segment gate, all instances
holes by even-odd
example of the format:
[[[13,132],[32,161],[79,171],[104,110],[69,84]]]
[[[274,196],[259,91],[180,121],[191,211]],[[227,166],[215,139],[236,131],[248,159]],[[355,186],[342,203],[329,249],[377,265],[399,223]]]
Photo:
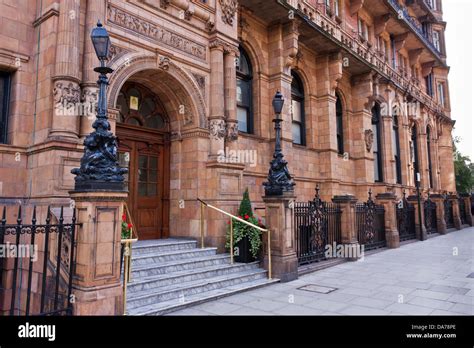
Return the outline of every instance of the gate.
[[[376,205],[372,198],[372,193],[370,189],[369,194],[369,198],[367,202],[356,204],[356,216],[357,232],[359,244],[363,244],[365,246],[365,250],[370,250],[385,247],[386,245],[385,230],[385,211],[384,207],[380,205]]]
[[[453,228],[455,227],[454,222],[453,203],[454,202],[446,197],[445,196],[444,203],[444,214],[446,226],[446,228]]]
[[[427,200],[423,203],[424,209],[424,222],[427,234],[437,233],[437,223],[436,204],[432,201],[431,200],[429,194]]]
[[[466,207],[465,200],[463,197],[459,197],[458,199],[459,205],[459,209],[460,215],[461,225],[467,224],[467,220]]]
[[[407,193],[403,192],[403,198],[399,205],[398,205],[396,209],[397,217],[397,224],[399,233],[399,237],[401,242],[407,240],[416,239],[415,211],[414,205],[409,203],[406,198],[406,194]]]
[[[72,276],[75,266],[76,232],[76,213],[74,208],[71,223],[64,223],[64,208],[60,208],[59,221],[55,224],[51,223],[52,215],[50,207],[48,207],[46,219],[44,224],[37,224],[37,208],[33,208],[31,224],[23,224],[22,215],[22,205],[18,207],[17,224],[7,224],[6,217],[6,206],[3,210],[0,226],[0,244],[8,245],[11,250],[16,250],[16,255],[10,255],[13,261],[9,262],[8,256],[0,260],[0,268],[1,284],[12,284],[8,289],[0,288],[0,292],[11,291],[11,300],[9,309],[3,308],[11,315],[72,315]]]
[[[305,202],[295,202],[295,219],[296,237],[297,241],[296,245],[298,260],[300,265],[321,261],[326,259],[325,250],[326,252],[326,245],[341,244],[341,210],[339,205],[322,201],[319,196],[319,186],[316,189],[316,195],[313,201]]]

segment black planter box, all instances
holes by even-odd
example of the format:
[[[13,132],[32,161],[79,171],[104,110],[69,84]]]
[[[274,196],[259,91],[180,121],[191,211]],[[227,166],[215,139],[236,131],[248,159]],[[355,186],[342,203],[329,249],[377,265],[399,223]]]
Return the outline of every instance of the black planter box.
[[[250,263],[256,261],[256,259],[251,253],[251,244],[247,236],[243,237],[238,243],[235,244],[234,249],[234,259],[236,262],[243,263]]]

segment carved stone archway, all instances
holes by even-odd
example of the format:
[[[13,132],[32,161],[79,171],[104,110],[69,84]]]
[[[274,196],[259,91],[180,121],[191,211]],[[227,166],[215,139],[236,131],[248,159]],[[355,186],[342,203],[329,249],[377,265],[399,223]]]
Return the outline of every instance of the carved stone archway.
[[[110,106],[115,107],[118,96],[123,85],[126,81],[135,76],[141,76],[142,81],[151,88],[159,90],[161,98],[165,99],[164,103],[169,105],[169,116],[175,118],[170,121],[176,125],[175,130],[194,127],[207,129],[207,110],[205,100],[198,86],[191,76],[167,57],[159,56],[144,55],[135,53],[127,53],[114,61],[111,67],[114,71],[110,79],[110,86],[108,96],[108,102]],[[144,72],[148,73],[149,78],[144,80]]]

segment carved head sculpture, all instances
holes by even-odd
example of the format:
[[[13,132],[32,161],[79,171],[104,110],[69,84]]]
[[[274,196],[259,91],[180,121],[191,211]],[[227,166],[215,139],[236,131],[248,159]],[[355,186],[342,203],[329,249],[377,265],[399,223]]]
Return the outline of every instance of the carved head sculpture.
[[[367,152],[369,152],[371,151],[374,140],[374,132],[370,129],[366,130],[365,131],[365,141]]]

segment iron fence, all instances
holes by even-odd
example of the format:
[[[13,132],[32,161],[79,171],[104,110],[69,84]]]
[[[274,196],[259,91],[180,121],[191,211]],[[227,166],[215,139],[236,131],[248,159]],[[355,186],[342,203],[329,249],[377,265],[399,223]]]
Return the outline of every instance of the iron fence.
[[[446,228],[453,228],[455,227],[454,222],[453,201],[451,199],[445,198],[444,201],[444,215],[446,226]]]
[[[326,245],[340,245],[342,239],[341,232],[341,210],[338,204],[323,202],[319,197],[319,188],[315,197],[314,201],[304,202],[296,202],[294,210],[296,234],[296,247],[298,259],[300,265],[321,261],[326,259]]]
[[[437,221],[436,204],[432,201],[431,200],[429,196],[428,196],[427,200],[425,200],[423,204],[424,212],[424,223],[426,230],[427,233],[430,234],[436,233],[438,232],[437,225]]]
[[[72,315],[72,304],[74,300],[72,296],[72,275],[75,269],[76,229],[76,213],[74,208],[70,224],[64,222],[64,210],[61,206],[58,223],[51,222],[53,216],[50,207],[48,207],[45,224],[37,224],[37,208],[33,206],[31,224],[24,224],[22,217],[22,205],[18,207],[16,224],[7,224],[7,210],[4,206],[0,226],[0,244],[12,250],[16,250],[16,254],[1,259],[0,270],[1,284],[12,284],[7,288],[0,288],[4,297],[10,296],[9,308],[3,308],[4,314],[15,315]],[[22,255],[18,252],[23,249]]]
[[[463,225],[468,223],[467,222],[466,206],[464,197],[459,197],[458,200],[461,224]]]
[[[397,225],[399,233],[399,237],[401,242],[407,240],[416,239],[415,209],[414,205],[409,203],[405,197],[405,192],[404,197],[398,206],[396,207]]]
[[[356,219],[357,233],[359,244],[364,245],[365,250],[371,250],[379,248],[386,247],[385,226],[385,208],[381,205],[377,205],[372,199],[372,192],[369,190],[369,198],[367,202],[356,204]]]

